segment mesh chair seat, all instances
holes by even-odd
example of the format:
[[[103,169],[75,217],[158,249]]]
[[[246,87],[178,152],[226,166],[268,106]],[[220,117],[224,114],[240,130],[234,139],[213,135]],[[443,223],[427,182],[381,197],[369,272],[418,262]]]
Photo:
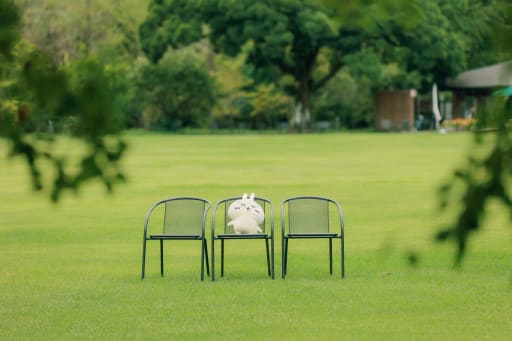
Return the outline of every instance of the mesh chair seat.
[[[271,237],[267,234],[245,234],[241,235],[235,234],[218,234],[216,237],[220,239],[264,239],[269,238]]]
[[[341,236],[335,233],[290,233],[286,235],[289,238],[338,238]]]
[[[187,240],[191,239],[193,240],[200,239],[203,237],[200,235],[186,235],[182,234],[170,235],[166,234],[164,235],[151,235],[150,234],[149,239],[156,240],[164,240],[168,239],[169,240],[181,240],[179,239]]]

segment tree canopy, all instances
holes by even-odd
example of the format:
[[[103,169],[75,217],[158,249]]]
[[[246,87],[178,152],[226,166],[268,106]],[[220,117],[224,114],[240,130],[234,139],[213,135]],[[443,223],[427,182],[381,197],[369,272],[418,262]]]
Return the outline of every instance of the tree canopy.
[[[158,61],[169,46],[178,47],[208,36],[216,49],[230,56],[235,56],[248,44],[246,62],[253,67],[251,76],[260,81],[281,84],[294,95],[303,108],[300,112],[302,116],[309,115],[310,95],[316,88],[320,86],[340,68],[340,59],[333,54],[331,69],[321,80],[314,79],[313,74],[320,48],[332,46],[336,39],[336,30],[327,13],[323,8],[309,1],[252,1],[248,0],[232,1],[228,0],[208,1],[180,1],[165,2],[156,0],[151,2],[148,17],[140,28],[142,48],[151,60]],[[284,80],[285,75],[291,77],[288,81]]]
[[[467,0],[445,1],[438,0],[426,1],[411,0],[405,3],[390,1],[357,1],[348,3],[324,0],[322,2],[334,10],[346,39],[350,38],[354,45],[369,48],[378,55],[383,75],[387,66],[397,66],[388,69],[387,79],[382,79],[378,87],[397,88],[415,88],[424,93],[435,83],[443,84],[446,80],[469,68],[490,64],[499,61],[499,56],[493,48],[494,34],[493,29],[500,11],[496,1]]]
[[[141,45],[146,54],[154,63],[160,59],[169,46],[177,48],[205,38],[209,39],[217,51],[235,57],[243,48],[247,53],[247,70],[256,81],[277,84],[295,97],[296,105],[296,118],[299,125],[304,125],[310,116],[311,96],[324,86],[343,67],[358,69],[362,55],[371,56],[371,64],[366,64],[359,70],[367,70],[377,66],[372,87],[418,88],[425,91],[435,82],[441,83],[465,69],[470,63],[471,51],[477,46],[483,46],[490,35],[489,24],[493,19],[492,4],[486,4],[480,1],[458,1],[447,3],[440,1],[360,1],[346,2],[294,0],[264,0],[255,2],[248,0],[198,0],[186,1],[182,0],[166,1],[154,0],[150,2],[148,16],[140,27]],[[472,12],[479,8],[484,15],[474,20]],[[386,71],[395,70],[386,81],[384,75]],[[474,21],[474,29],[468,28]]]

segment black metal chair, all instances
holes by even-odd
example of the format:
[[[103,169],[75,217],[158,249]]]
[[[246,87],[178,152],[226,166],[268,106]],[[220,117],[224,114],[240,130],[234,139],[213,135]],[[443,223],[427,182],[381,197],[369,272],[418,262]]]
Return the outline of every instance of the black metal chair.
[[[145,273],[146,242],[155,240],[160,242],[160,265],[161,277],[164,273],[163,246],[163,242],[167,240],[197,240],[201,241],[201,280],[204,280],[204,265],[206,260],[206,266],[207,274],[210,275],[209,268],[207,245],[205,234],[205,225],[207,213],[210,207],[210,203],[205,199],[193,197],[176,197],[162,200],[154,204],[149,210],[146,216],[144,227],[142,261],[142,271],[141,278],[144,279]],[[161,224],[162,228],[161,233],[148,235],[150,217],[152,222],[151,226],[157,225]]]
[[[340,239],[341,243],[341,278],[345,277],[344,252],[344,227],[343,216],[341,208],[337,201],[328,198],[315,196],[301,196],[285,199],[281,204],[282,244],[282,278],[285,279],[288,268],[288,244],[290,239],[324,238],[329,240],[329,265],[331,276],[333,272],[332,243],[332,239]]]
[[[273,279],[275,278],[274,271],[274,211],[272,201],[261,197],[255,197],[254,201],[260,205],[264,212],[264,220],[260,227],[263,232],[252,234],[236,234],[232,226],[228,225],[231,220],[228,215],[228,209],[231,204],[237,200],[241,199],[241,197],[234,197],[221,200],[214,206],[212,217],[212,245],[211,249],[212,255],[212,273],[211,280],[215,281],[215,240],[220,240],[221,244],[221,277],[224,276],[224,252],[226,240],[250,240],[261,239],[265,241],[266,251],[267,271],[268,275]],[[269,239],[271,244],[269,251]]]

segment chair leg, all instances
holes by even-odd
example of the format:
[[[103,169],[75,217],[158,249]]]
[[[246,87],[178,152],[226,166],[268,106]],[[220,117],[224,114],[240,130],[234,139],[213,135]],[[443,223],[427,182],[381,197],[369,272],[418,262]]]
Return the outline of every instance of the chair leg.
[[[145,275],[145,267],[146,249],[146,243],[147,241],[145,236],[143,237],[142,260],[142,264],[141,279],[144,279]]]
[[[283,261],[283,280],[287,274],[288,253],[288,238],[285,238],[284,240],[284,244]]]
[[[269,246],[268,239],[265,239],[266,247],[266,251],[267,267],[268,276],[271,276],[270,259],[269,250]]]
[[[274,264],[275,266],[274,251],[274,238],[272,234],[271,239],[271,276],[274,281],[275,277],[275,271]]]
[[[341,278],[343,279],[345,276],[345,270],[344,253],[344,238],[342,235],[341,240]]]
[[[215,238],[212,234],[211,254],[212,266],[212,271],[211,280],[214,281],[215,281]]]
[[[204,243],[204,239],[201,239],[201,273],[200,277],[201,281],[204,281],[204,262],[205,258]]]
[[[160,240],[160,266],[161,274],[162,278],[164,274],[164,264],[163,247],[163,240]]]
[[[333,273],[333,267],[332,250],[332,238],[329,238],[329,253],[330,269],[330,275],[334,274]]]
[[[204,241],[204,250],[205,254],[206,266],[207,275],[210,276],[210,272],[209,261],[208,255],[207,242],[205,238]]]
[[[285,277],[285,239],[284,234],[283,234],[281,242],[281,265],[282,279],[286,278]]]
[[[221,239],[221,277],[224,277],[224,239]]]

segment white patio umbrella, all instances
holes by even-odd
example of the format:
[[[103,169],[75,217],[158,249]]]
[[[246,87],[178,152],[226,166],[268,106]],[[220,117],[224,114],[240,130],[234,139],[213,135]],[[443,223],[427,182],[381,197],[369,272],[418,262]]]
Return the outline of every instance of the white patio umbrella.
[[[432,93],[432,110],[435,120],[435,125],[436,129],[440,129],[440,123],[442,119],[438,103],[438,95],[437,84],[433,82]]]

